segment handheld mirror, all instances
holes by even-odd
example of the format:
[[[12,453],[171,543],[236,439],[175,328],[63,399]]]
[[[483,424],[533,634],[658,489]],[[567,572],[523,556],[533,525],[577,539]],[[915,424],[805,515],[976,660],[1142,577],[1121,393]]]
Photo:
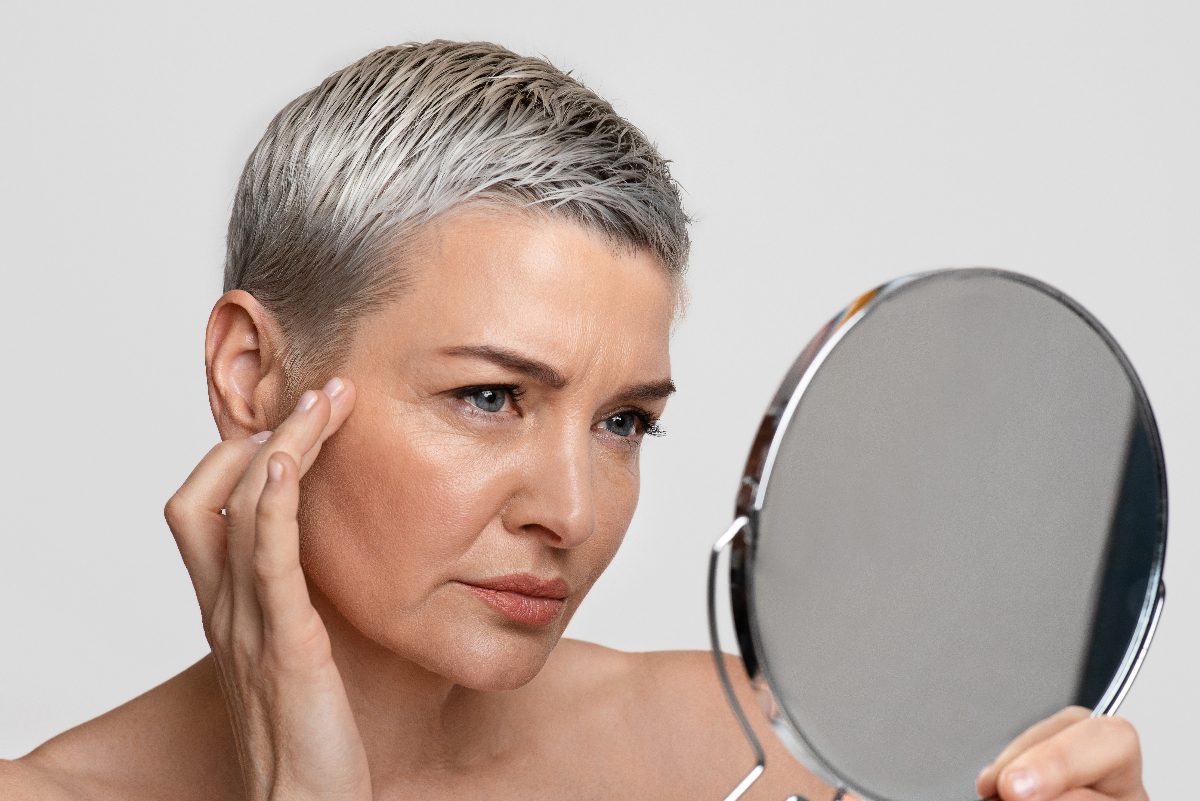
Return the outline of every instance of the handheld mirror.
[[[735,522],[714,546],[709,575],[709,620],[714,652],[719,654],[715,593],[718,557],[729,547],[731,612],[744,664],[774,731],[801,762],[830,783],[867,801],[967,801],[974,798],[974,776],[1021,730],[1071,704],[1112,714],[1128,689],[1152,636],[1166,591],[1161,579],[1166,542],[1166,482],[1160,439],[1144,389],[1118,344],[1086,310],[1050,286],[1014,272],[976,268],[934,271],[893,280],[860,297],[820,330],[785,377],[756,436],[737,497]],[[727,799],[738,799],[763,770],[762,752],[717,658],[726,693],[759,761]]]

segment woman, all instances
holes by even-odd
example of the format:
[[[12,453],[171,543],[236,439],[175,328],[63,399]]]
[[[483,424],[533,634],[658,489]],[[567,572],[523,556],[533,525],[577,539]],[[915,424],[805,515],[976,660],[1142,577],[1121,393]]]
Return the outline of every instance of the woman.
[[[231,220],[225,290],[210,315],[205,346],[210,401],[221,438],[168,502],[164,511],[196,590],[211,654],[162,685],[0,767],[0,798],[411,800],[505,798],[720,799],[744,775],[750,753],[722,696],[707,652],[625,653],[560,637],[579,604],[619,547],[639,495],[638,455],[673,390],[667,343],[681,306],[688,223],[665,162],[640,132],[579,83],[545,63],[491,45],[436,42],[378,50],[335,74],[280,112],[245,166]],[[1128,723],[1069,709],[1026,732],[980,776],[977,792],[1006,799],[1143,800],[1137,737]],[[830,797],[834,791],[801,768],[756,718],[769,766],[746,798]]]

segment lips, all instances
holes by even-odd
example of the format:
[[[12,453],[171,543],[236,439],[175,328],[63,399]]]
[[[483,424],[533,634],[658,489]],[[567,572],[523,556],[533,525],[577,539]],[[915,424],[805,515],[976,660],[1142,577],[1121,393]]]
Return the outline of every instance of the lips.
[[[486,604],[515,622],[533,626],[544,626],[556,619],[564,607],[569,588],[562,579],[540,579],[529,574],[513,574],[494,578],[461,583],[478,598]]]

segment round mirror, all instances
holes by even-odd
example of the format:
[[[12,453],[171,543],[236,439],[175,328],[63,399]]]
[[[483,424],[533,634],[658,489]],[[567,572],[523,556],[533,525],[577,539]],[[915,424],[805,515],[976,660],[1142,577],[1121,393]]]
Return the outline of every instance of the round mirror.
[[[1053,288],[1023,275],[992,269],[954,269],[900,278],[863,295],[824,327],[797,360],[772,403],[755,440],[738,497],[735,524],[714,550],[710,603],[717,555],[729,544],[732,614],[743,660],[777,734],[807,767],[834,784],[870,801],[966,801],[974,798],[974,777],[1011,739],[1032,724],[1073,703],[1111,714],[1120,702],[1148,645],[1163,597],[1161,578],[1166,538],[1166,480],[1158,432],[1144,389],[1114,339],[1083,308]]]

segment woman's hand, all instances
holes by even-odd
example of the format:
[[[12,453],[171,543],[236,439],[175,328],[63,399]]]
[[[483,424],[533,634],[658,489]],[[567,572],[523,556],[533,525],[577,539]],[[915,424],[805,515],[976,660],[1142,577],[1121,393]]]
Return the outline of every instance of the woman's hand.
[[[320,392],[307,390],[293,414],[273,432],[220,442],[208,453],[166,505],[164,512],[196,590],[205,633],[212,650],[232,723],[248,801],[311,799],[323,801],[368,801],[373,797],[366,755],[324,624],[311,602],[299,560],[297,514],[300,478],[314,461],[324,440],[340,427],[353,406],[355,390],[348,382],[339,388],[336,378]]]
[[[1142,763],[1138,737],[1133,725],[1123,718],[1107,716],[1092,717],[1090,710],[1074,705],[1036,724],[1017,737],[977,778],[976,789],[980,798],[998,797],[1004,801],[1148,801],[1142,782]]]

